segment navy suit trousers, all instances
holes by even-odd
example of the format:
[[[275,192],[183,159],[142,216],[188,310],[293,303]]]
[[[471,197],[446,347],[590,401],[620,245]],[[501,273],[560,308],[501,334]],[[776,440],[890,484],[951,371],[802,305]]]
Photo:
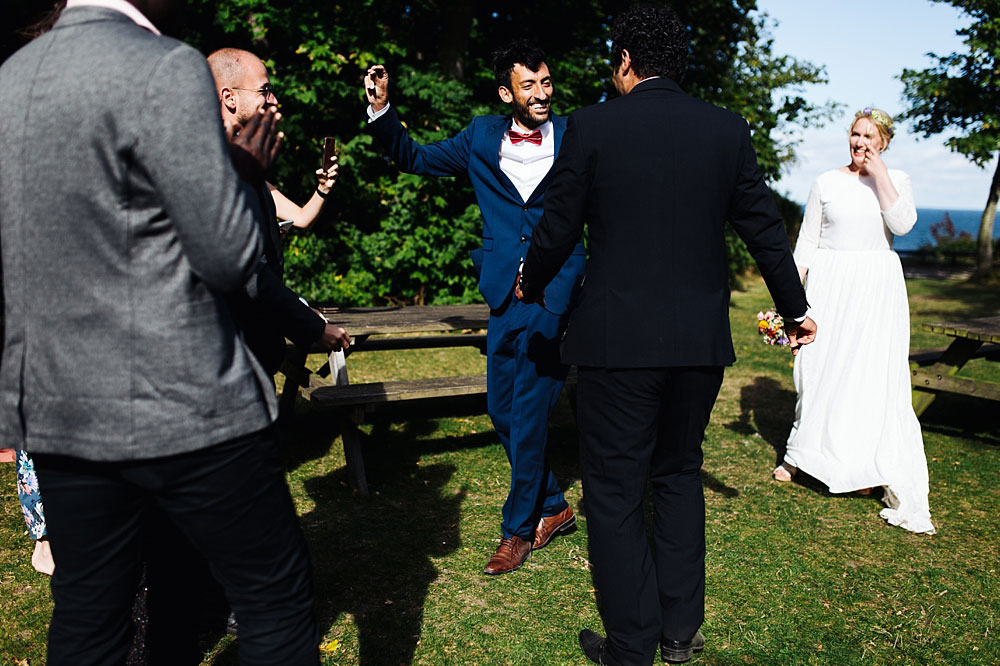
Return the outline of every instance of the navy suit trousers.
[[[487,334],[487,391],[488,411],[511,465],[511,481],[508,496],[502,511],[502,533],[504,537],[516,536],[528,540],[533,539],[535,526],[540,518],[558,513],[568,506],[558,483],[546,462],[546,451],[548,420],[565,382],[568,368],[559,361],[559,343],[565,324],[565,316],[554,315],[538,305],[524,303],[515,298],[509,300],[502,308],[492,311]]]

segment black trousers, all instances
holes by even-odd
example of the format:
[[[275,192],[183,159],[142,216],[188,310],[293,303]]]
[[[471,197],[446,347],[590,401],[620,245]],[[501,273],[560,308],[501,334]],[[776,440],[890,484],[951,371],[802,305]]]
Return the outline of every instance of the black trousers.
[[[274,432],[270,429],[197,451],[163,458],[122,462],[97,462],[55,455],[34,455],[56,569],[51,583],[54,605],[48,643],[49,665],[125,664],[131,638],[130,611],[142,565],[144,523],[150,504],[160,511],[208,562],[213,576],[221,585],[239,621],[240,664],[317,664],[319,639],[313,615],[312,579],[307,552],[287,485]],[[199,612],[196,598],[188,612]],[[188,637],[178,637],[178,644],[189,644]]]
[[[608,640],[607,653],[621,664],[647,666],[652,663],[660,640],[687,640],[692,638],[704,620],[705,550],[705,512],[701,473],[703,436],[723,379],[724,368],[714,366],[638,369],[578,368],[577,405],[582,481],[593,571]],[[654,513],[653,548],[649,545],[643,510],[647,482],[651,488]]]

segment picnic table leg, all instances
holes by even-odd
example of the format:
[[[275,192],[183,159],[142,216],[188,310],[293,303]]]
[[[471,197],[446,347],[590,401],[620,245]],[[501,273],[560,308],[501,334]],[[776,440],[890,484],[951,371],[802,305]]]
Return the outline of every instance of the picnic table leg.
[[[361,434],[357,426],[363,422],[364,408],[360,406],[350,410],[344,410],[342,417],[342,438],[349,483],[362,497],[369,497],[369,491],[366,478],[366,474],[361,445]]]
[[[928,373],[943,376],[955,376],[983,343],[979,341],[966,338],[956,338],[945,351],[937,362],[933,364],[930,368],[922,369],[915,363],[911,363],[912,401],[914,411],[918,419],[936,398],[938,392],[924,387],[930,385],[930,381],[926,379],[921,379],[920,376]]]
[[[308,353],[308,348],[295,347],[293,351],[286,356],[279,371],[285,375],[285,380],[282,392],[279,398],[279,416],[284,420],[290,418],[294,411],[294,407],[300,386],[308,386],[308,379],[310,372],[306,367],[306,360]]]
[[[369,496],[364,463],[362,452],[360,432],[357,426],[364,422],[364,407],[357,407],[352,410],[344,410],[341,415],[341,433],[349,482],[352,488],[365,497]],[[337,386],[349,384],[345,355],[343,351],[331,352],[329,364],[331,377]]]

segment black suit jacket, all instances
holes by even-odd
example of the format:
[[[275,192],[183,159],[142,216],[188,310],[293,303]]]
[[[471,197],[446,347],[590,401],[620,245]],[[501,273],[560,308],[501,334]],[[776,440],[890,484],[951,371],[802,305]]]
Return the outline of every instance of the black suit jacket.
[[[268,373],[274,375],[278,370],[285,354],[285,337],[300,346],[308,346],[317,341],[324,331],[326,323],[300,300],[283,282],[283,257],[280,234],[276,222],[275,206],[271,195],[265,186],[258,191],[265,214],[260,220],[264,253],[255,271],[243,290],[231,299],[231,307],[236,321],[243,333],[245,343]]]
[[[544,215],[535,231],[523,270],[525,296],[529,300],[543,288],[567,258],[587,221],[590,254],[578,303],[570,318],[562,349],[565,363],[603,367],[648,367],[730,365],[735,361],[729,325],[729,295],[724,225],[728,220],[747,244],[782,315],[793,318],[804,315],[807,305],[781,218],[757,164],[745,119],[684,94],[673,80],[658,77],[639,84],[628,95],[572,113],[546,196]]]

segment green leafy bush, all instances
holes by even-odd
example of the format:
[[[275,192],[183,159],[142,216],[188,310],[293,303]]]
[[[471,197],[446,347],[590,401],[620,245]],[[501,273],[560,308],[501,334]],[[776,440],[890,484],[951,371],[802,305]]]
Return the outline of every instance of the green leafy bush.
[[[561,115],[613,95],[606,37],[610,18],[632,3],[621,0],[559,0],[521,5],[460,0],[445,5],[392,0],[331,3],[320,0],[220,0],[190,0],[184,38],[205,52],[225,46],[249,49],[265,61],[281,105],[286,142],[269,180],[296,202],[306,200],[315,185],[312,174],[319,165],[323,135],[337,138],[342,174],[319,221],[307,232],[292,231],[286,239],[286,278],[289,286],[312,302],[358,305],[471,302],[479,298],[468,252],[479,245],[481,219],[467,178],[422,178],[401,174],[383,157],[364,130],[366,120],[361,78],[368,65],[384,62],[390,71],[391,101],[414,138],[425,143],[456,135],[476,114],[509,112],[499,101],[489,65],[492,51],[515,37],[535,38],[547,51],[556,88],[553,109]],[[804,84],[823,81],[821,69],[773,52],[766,18],[756,14],[754,0],[691,0],[678,9],[691,26],[691,66],[682,84],[686,91],[745,116],[751,125],[753,143],[766,178],[777,180],[783,164],[794,158],[794,141],[779,141],[776,130],[814,124],[826,116],[830,107],[812,107],[797,92]],[[749,254],[730,230],[730,274],[734,277],[750,268]]]

